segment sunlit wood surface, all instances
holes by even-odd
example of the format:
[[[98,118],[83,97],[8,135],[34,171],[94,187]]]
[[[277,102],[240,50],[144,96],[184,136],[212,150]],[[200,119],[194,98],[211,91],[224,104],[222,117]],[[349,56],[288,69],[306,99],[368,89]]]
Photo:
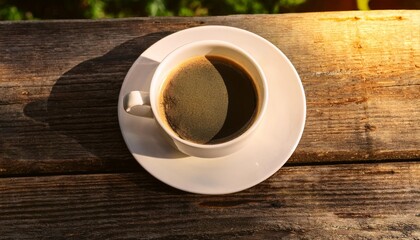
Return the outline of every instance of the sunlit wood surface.
[[[420,11],[373,11],[369,12],[342,12],[271,15],[248,15],[192,18],[141,18],[118,20],[76,21],[0,22],[0,239],[87,239],[129,238],[170,239],[302,239],[335,239],[339,238],[362,239],[420,239]],[[139,166],[126,147],[119,130],[116,105],[120,88],[126,73],[137,57],[153,43],[173,32],[198,25],[227,25],[249,30],[269,40],[288,56],[302,79],[307,99],[307,122],[301,142],[288,163],[268,180],[250,189],[232,195],[208,196],[189,194],[173,189],[155,179]]]

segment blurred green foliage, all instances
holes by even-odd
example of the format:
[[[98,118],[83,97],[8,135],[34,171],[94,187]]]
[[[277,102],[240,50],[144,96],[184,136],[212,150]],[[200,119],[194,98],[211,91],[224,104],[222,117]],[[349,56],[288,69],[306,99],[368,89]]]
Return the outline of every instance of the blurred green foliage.
[[[278,13],[283,9],[288,9],[292,10],[294,6],[304,3],[307,0],[64,0],[60,1],[48,0],[29,1],[27,0],[0,0],[0,19],[5,20],[22,20],[58,18],[88,18],[92,19],[105,18],[113,18],[143,16],[200,16],[215,15],[238,14],[267,13]]]
[[[69,19],[86,18],[90,19],[107,18],[135,17],[140,16],[199,16],[218,15],[241,14],[262,14],[315,11],[364,10],[369,10],[371,5],[377,6],[384,8],[411,8],[418,9],[420,4],[418,0],[336,0],[332,1],[322,0],[63,0],[59,1],[55,0],[0,0],[0,20],[21,20],[44,19]]]
[[[26,13],[20,10],[15,6],[11,5],[5,5],[0,7],[0,19],[3,20],[20,20],[27,19],[31,20],[34,19],[31,13],[29,12]]]
[[[359,10],[364,10],[362,11],[370,10],[369,5],[369,0],[358,0],[357,2],[357,6]]]

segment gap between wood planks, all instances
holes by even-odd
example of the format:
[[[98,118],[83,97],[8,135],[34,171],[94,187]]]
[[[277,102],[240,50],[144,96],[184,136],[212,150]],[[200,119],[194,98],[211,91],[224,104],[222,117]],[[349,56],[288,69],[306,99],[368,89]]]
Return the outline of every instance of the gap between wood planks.
[[[353,165],[376,164],[399,163],[407,163],[418,162],[420,165],[420,159],[388,159],[386,160],[359,160],[343,162],[343,161],[318,162],[306,162],[304,163],[300,162],[296,162],[286,163],[282,168],[310,166],[326,166],[349,165]],[[58,176],[85,175],[108,174],[133,173],[141,172],[139,171],[118,170],[120,171],[84,171],[62,172],[54,172],[40,173],[18,174],[6,174],[0,175],[0,179],[8,178],[33,177],[43,177]],[[146,172],[139,164],[140,169],[144,170]]]

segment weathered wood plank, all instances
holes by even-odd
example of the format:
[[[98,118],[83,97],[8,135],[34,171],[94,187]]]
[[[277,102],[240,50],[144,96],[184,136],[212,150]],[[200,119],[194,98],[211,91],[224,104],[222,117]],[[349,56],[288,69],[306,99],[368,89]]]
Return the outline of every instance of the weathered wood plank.
[[[147,238],[156,239],[276,239],[283,237],[290,239],[420,239],[420,164],[412,163],[382,163],[380,164],[357,164],[314,166],[284,167],[275,175],[261,184],[239,193],[219,196],[207,196],[184,193],[166,186],[144,172],[129,174],[102,174],[8,178],[0,178],[0,239],[34,239],[89,238],[102,239],[106,238],[131,239]]]
[[[172,32],[198,25],[215,24],[229,25],[249,30],[264,37],[279,47],[291,60],[301,76],[307,96],[307,123],[301,143],[289,163],[398,159],[420,159],[420,70],[420,11],[375,11],[365,12],[312,13],[275,15],[252,15],[194,18],[146,18],[119,20],[23,22],[19,23],[4,22],[0,24],[0,175],[98,171],[122,171],[140,169],[125,147],[118,126],[116,105],[120,86],[128,69],[141,52],[156,41]]]

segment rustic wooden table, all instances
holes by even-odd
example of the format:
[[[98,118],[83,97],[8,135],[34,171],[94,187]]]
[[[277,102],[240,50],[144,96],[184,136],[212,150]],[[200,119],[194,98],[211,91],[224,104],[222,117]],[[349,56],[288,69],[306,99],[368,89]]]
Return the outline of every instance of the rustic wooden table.
[[[273,15],[249,15],[194,18],[139,18],[122,20],[6,22],[0,24],[0,239],[56,239],[67,238],[82,239],[135,238],[166,239],[267,239],[280,238],[335,239],[340,238],[363,239],[381,238],[420,239],[420,44],[420,11],[374,11],[370,12],[340,12]],[[190,194],[169,187],[148,174],[133,158],[122,139],[117,118],[118,93],[126,73],[137,57],[153,43],[173,32],[195,26],[212,24],[235,26],[259,34],[280,48],[291,60],[301,77],[307,96],[307,122],[303,137],[296,151],[286,165],[266,181],[250,189],[234,194],[215,196]]]

